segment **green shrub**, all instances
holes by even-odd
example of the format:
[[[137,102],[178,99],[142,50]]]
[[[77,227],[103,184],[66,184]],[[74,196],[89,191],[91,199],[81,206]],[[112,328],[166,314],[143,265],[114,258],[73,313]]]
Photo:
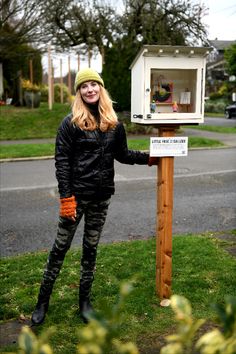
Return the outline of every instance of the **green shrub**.
[[[154,127],[150,125],[146,125],[146,126],[142,124],[128,123],[130,124],[124,124],[125,126],[126,132],[129,134],[148,134],[152,132],[153,128]]]
[[[55,84],[54,87],[54,101],[58,103],[62,102],[61,101],[61,85],[59,84]],[[65,103],[69,103],[70,101],[70,96],[69,91],[67,86],[63,84],[62,86],[63,96],[63,102]]]
[[[61,103],[61,85],[59,84],[54,84],[54,102],[59,103]],[[63,94],[63,103],[71,103],[71,99],[68,88],[67,86],[63,84],[62,86]],[[47,102],[48,100],[48,86],[46,85],[44,85],[40,87],[41,93],[41,101],[43,102]]]
[[[212,113],[224,113],[225,108],[228,103],[227,101],[222,99],[220,100],[211,100],[211,99],[205,102],[205,112]]]
[[[40,86],[41,98],[41,102],[48,102],[48,86],[46,85],[42,85]]]
[[[231,296],[225,297],[225,305],[219,304],[214,305],[217,315],[218,327],[215,328],[204,334],[196,341],[196,335],[199,329],[206,321],[205,319],[194,319],[192,315],[192,308],[190,303],[185,297],[177,295],[172,295],[170,303],[174,312],[177,323],[177,333],[170,335],[166,337],[167,344],[161,349],[160,354],[192,354],[196,353],[203,354],[236,354],[236,298]],[[96,314],[90,318],[88,325],[82,328],[79,332],[79,342],[77,349],[77,354],[116,354],[138,354],[139,352],[135,343],[131,342],[122,343],[119,339],[119,327],[121,323],[124,301],[132,289],[131,283],[124,283],[120,289],[120,296],[117,304],[111,309],[106,308],[107,316]],[[33,332],[28,327],[24,327],[19,337],[20,354],[53,354],[51,347],[47,344],[49,336],[53,333],[53,329],[49,329],[37,339]]]
[[[136,345],[131,342],[124,343],[119,340],[119,328],[121,324],[122,312],[126,298],[132,290],[132,286],[131,283],[123,283],[120,288],[120,295],[117,303],[112,309],[106,308],[106,314],[105,316],[94,313],[90,318],[89,323],[79,331],[78,335],[79,337],[79,342],[77,348],[77,353],[80,354],[139,354],[138,349]],[[52,349],[48,343],[49,336],[53,333],[54,329],[50,328],[38,338],[36,336],[30,329],[29,327],[23,327],[22,331],[19,337],[19,344],[20,354],[53,354]]]
[[[209,95],[210,100],[212,100],[212,101],[221,99],[223,96],[223,94],[221,92],[217,91],[218,92],[214,92]]]
[[[49,329],[40,336],[37,338],[33,331],[28,327],[24,326],[19,336],[19,341],[18,339],[19,347],[20,351],[18,352],[21,354],[53,354],[53,352],[51,348],[48,343],[49,337],[54,331],[52,327]]]
[[[160,354],[189,354],[198,352],[200,354],[236,354],[236,298],[228,295],[225,299],[225,306],[218,304],[214,306],[217,313],[217,319],[222,328],[216,328],[204,334],[197,340],[196,344],[193,343],[198,330],[206,320],[202,319],[195,320],[192,315],[192,310],[190,302],[182,296],[175,295],[171,297],[171,306],[176,315],[176,319],[178,324],[177,333],[167,337],[167,345],[162,348]]]
[[[231,102],[232,98],[232,93],[236,91],[236,86],[235,82],[232,82],[226,81],[219,87],[217,92],[212,92],[209,96],[210,100],[212,101],[219,100],[223,100],[227,102]]]

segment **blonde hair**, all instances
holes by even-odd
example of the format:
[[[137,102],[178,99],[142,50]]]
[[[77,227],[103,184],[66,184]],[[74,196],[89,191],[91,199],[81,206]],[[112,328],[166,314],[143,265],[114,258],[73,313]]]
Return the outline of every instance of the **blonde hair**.
[[[104,132],[109,130],[115,127],[118,121],[117,116],[113,108],[112,101],[107,91],[103,86],[99,85],[100,87],[100,95],[98,105],[98,109],[100,117],[100,121],[99,126],[100,130]],[[72,123],[73,123],[83,130],[88,130],[92,131],[98,128],[98,123],[94,117],[90,112],[83,100],[80,93],[79,89],[76,94],[75,100],[73,104],[72,111],[73,115],[72,119]]]

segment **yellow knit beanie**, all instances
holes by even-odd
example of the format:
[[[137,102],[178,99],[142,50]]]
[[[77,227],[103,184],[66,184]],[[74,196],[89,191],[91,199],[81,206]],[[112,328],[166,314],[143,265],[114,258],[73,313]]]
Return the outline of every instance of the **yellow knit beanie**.
[[[95,81],[99,83],[103,86],[104,86],[104,83],[100,75],[94,70],[90,68],[86,68],[78,71],[76,75],[74,87],[75,91],[76,92],[81,84],[88,81]]]

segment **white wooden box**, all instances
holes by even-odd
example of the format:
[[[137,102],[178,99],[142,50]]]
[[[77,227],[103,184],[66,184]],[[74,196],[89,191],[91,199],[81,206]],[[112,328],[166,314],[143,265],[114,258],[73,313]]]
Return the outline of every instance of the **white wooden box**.
[[[131,121],[135,123],[148,124],[177,124],[202,123],[204,118],[205,71],[206,58],[212,48],[206,47],[169,46],[161,45],[144,45],[131,65]]]

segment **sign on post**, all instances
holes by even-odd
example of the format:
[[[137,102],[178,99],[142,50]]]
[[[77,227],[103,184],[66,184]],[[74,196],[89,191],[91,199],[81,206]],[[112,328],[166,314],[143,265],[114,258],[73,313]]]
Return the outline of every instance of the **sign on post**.
[[[188,137],[151,137],[150,140],[150,156],[156,157],[175,156],[187,156],[188,152]]]

